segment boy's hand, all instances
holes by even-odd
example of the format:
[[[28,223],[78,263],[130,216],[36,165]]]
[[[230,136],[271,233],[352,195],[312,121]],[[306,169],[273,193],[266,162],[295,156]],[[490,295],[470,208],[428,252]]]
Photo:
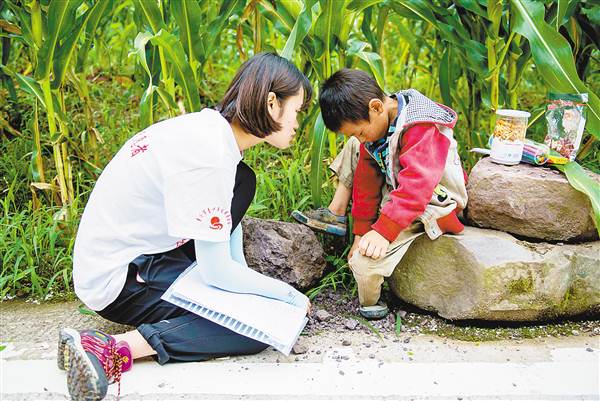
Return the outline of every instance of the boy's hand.
[[[372,230],[368,232],[360,239],[358,247],[359,251],[362,255],[370,257],[373,259],[378,259],[383,256],[384,256],[387,251],[390,242],[384,237],[375,230]]]
[[[358,248],[360,240],[361,240],[362,236],[358,235],[355,235],[353,244],[347,256],[347,260],[350,261],[354,253]]]

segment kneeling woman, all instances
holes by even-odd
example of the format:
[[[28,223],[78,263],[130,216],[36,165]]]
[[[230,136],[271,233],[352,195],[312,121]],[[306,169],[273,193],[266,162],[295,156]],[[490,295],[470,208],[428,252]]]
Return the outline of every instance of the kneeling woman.
[[[242,160],[242,151],[264,142],[281,149],[289,146],[298,127],[297,114],[310,100],[312,92],[308,79],[289,61],[271,53],[262,53],[242,65],[216,109],[206,109],[156,123],[128,140],[106,167],[94,187],[82,217],[74,248],[74,282],[76,294],[89,307],[108,320],[137,327],[134,331],[114,336],[95,330],[62,329],[60,334],[58,360],[59,368],[68,370],[67,383],[73,400],[96,400],[104,398],[109,383],[120,381],[121,373],[130,369],[133,359],[154,355],[159,363],[206,360],[220,356],[254,354],[268,347],[160,299],[164,292],[192,262],[196,260],[205,281],[214,286],[233,292],[258,294],[309,309],[309,298],[286,283],[262,275],[247,267],[243,254],[241,221],[255,194],[256,179],[253,171]]]

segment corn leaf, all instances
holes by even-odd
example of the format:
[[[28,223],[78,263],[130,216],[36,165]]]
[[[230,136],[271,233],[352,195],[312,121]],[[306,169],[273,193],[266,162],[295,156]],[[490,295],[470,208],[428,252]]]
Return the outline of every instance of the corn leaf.
[[[43,108],[47,110],[45,99],[42,87],[37,81],[30,77],[14,72],[7,67],[1,66],[1,69],[8,75],[14,78],[22,89],[26,92],[30,94],[35,96],[42,106]],[[66,117],[60,108],[58,100],[53,92],[52,96],[54,108],[55,113],[56,113],[61,121],[67,121]]]
[[[592,206],[594,223],[600,236],[600,184],[589,176],[579,164],[575,162],[571,162],[564,165],[556,165],[557,168],[564,173],[571,186],[577,190],[585,194],[590,200]]]
[[[563,25],[563,21],[566,14],[569,3],[569,0],[558,0],[557,3],[556,25],[556,30],[558,31],[561,25],[562,26]]]
[[[76,71],[81,71],[86,60],[94,39],[95,33],[101,21],[110,14],[113,9],[115,2],[114,0],[104,0],[98,2],[93,8],[92,13],[86,25],[85,32],[85,41],[78,53],[76,67]]]
[[[545,10],[543,4],[527,0],[511,0],[514,22],[513,29],[530,41],[533,58],[542,78],[552,90],[565,93],[582,93],[587,92],[589,96],[587,130],[591,134],[600,140],[600,98],[583,83],[578,76],[570,46],[564,37],[545,22],[544,17]]]
[[[260,4],[261,13],[274,24],[276,29],[280,31],[286,38],[290,33],[295,23],[295,18],[283,7],[276,8],[272,2],[268,0],[261,0],[259,4]]]
[[[367,67],[376,80],[378,84],[381,88],[385,88],[384,70],[382,58],[377,53],[366,51],[368,45],[366,42],[351,40],[346,55],[356,57],[364,62]]]
[[[451,67],[449,59],[450,48],[445,48],[439,67],[439,77],[440,93],[442,97],[444,104],[452,108],[451,86],[450,77],[451,73],[450,69]]]
[[[290,33],[283,49],[279,55],[289,60],[293,57],[293,52],[296,51],[312,27],[312,8],[316,1],[317,0],[309,0],[304,3],[303,8],[298,17]]]
[[[319,113],[313,129],[313,140],[311,150],[311,178],[310,176],[312,198],[315,206],[321,206],[322,178],[324,169],[323,156],[326,141],[327,137],[326,132],[326,128],[321,113]]]
[[[66,38],[58,48],[53,61],[54,67],[54,79],[52,83],[52,89],[58,89],[62,84],[75,50],[76,45],[82,34],[82,33],[94,11],[103,7],[109,3],[105,2],[97,2],[92,8],[87,11],[83,16],[72,22],[72,29],[66,34]]]
[[[200,33],[202,25],[202,11],[196,0],[178,0],[170,3],[172,11],[178,26],[179,26],[179,35],[181,39],[183,47],[190,61],[197,58],[194,48],[195,43],[201,42]]]
[[[74,20],[76,10],[81,4],[83,0],[52,0],[49,5],[48,12],[48,29],[47,36],[38,54],[38,63],[35,74],[35,79],[40,81],[48,78],[51,72],[55,53],[61,34],[64,34],[65,30],[72,26]]]
[[[210,23],[206,31],[202,37],[203,47],[204,51],[201,55],[197,55],[201,63],[205,63],[207,61],[216,45],[219,41],[221,32],[223,31],[230,17],[234,14],[241,14],[245,5],[245,1],[239,0],[223,0],[217,18]]]
[[[158,33],[158,31],[166,27],[159,7],[155,0],[133,0],[136,9],[139,10],[150,27],[153,33]]]
[[[185,52],[181,43],[177,37],[165,30],[161,29],[158,33],[149,39],[152,43],[162,48],[167,58],[174,68],[175,81],[182,89],[186,102],[188,112],[192,112],[199,111],[201,107],[198,89],[194,79],[194,74],[185,56]]]
[[[21,34],[20,36],[30,48],[35,48],[35,41],[33,35],[31,19],[23,7],[16,5],[12,0],[7,0],[6,4],[13,14],[18,20],[18,24],[21,30]]]
[[[148,85],[142,96],[140,103],[140,128],[142,129],[152,124],[153,124],[153,96],[156,86],[153,85],[152,74],[147,64],[145,48],[148,41],[152,38],[152,34],[146,32],[137,34],[134,43],[134,51],[130,54],[135,54],[141,66],[146,72],[148,76]]]

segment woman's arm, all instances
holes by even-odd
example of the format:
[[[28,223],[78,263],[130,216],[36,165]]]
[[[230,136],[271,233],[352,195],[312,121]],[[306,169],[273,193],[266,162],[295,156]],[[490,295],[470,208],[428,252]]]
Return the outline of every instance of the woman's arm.
[[[231,255],[230,242],[214,242],[194,240],[197,264],[206,283],[230,292],[254,294],[283,301],[307,310],[309,306],[309,298],[286,283],[263,275],[233,260]]]
[[[248,267],[245,257],[243,249],[243,234],[241,221],[231,234],[230,237],[230,248],[231,258],[236,262],[245,267]]]

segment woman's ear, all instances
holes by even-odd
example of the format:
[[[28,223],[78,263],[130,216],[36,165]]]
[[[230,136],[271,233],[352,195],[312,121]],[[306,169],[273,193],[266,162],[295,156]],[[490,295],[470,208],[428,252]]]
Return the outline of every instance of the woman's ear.
[[[269,92],[267,96],[267,106],[270,114],[275,114],[275,109],[278,105],[277,98],[274,92]]]
[[[384,112],[383,102],[380,99],[376,98],[372,98],[369,102],[369,110],[374,112],[378,114],[380,114]]]

